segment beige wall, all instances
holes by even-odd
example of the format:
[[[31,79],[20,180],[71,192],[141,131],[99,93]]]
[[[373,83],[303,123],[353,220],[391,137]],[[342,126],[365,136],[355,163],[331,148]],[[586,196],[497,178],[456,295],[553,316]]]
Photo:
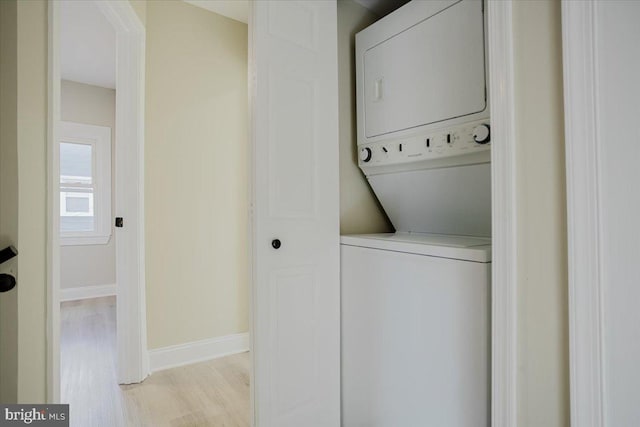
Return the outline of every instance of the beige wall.
[[[569,425],[567,286],[565,166],[564,161],[562,65],[560,1],[515,1],[514,8],[517,142],[519,262],[518,292],[519,296],[519,425],[525,427],[556,427]]]
[[[18,239],[18,175],[17,144],[17,21],[17,8],[15,2],[1,1],[0,6],[0,249],[12,244],[17,245]],[[0,294],[0,402],[13,402],[17,400],[18,349],[17,345],[18,333],[18,291],[15,287],[12,291]],[[0,266],[0,273],[15,274],[17,269],[17,258]]]
[[[363,7],[351,0],[338,0],[338,45],[339,91],[340,197],[340,234],[371,233],[393,231],[392,227],[357,164],[356,112],[355,99],[355,34],[377,20],[379,18]]]
[[[148,344],[150,349],[248,331],[248,294],[247,199],[248,162],[247,25],[238,22],[179,1],[147,2],[146,19],[147,39],[145,175],[147,315],[148,319]]]
[[[96,285],[112,284],[116,283],[115,258],[115,234],[112,227],[112,236],[107,244],[97,245],[83,245],[61,246],[60,261],[61,288],[67,288]],[[114,179],[115,151],[113,141],[115,134],[115,90],[65,80],[61,81],[61,120],[101,126],[111,127],[112,145],[112,189],[114,190]],[[112,206],[113,210],[115,192],[112,190]]]
[[[0,159],[2,167],[0,173],[0,244],[14,243],[20,254],[12,263],[12,269],[18,279],[17,287],[9,293],[1,295],[1,340],[0,373],[2,402],[44,402],[46,381],[45,318],[46,286],[45,282],[46,156],[47,42],[47,7],[45,1],[23,1],[5,0],[1,4],[2,36],[2,95]]]

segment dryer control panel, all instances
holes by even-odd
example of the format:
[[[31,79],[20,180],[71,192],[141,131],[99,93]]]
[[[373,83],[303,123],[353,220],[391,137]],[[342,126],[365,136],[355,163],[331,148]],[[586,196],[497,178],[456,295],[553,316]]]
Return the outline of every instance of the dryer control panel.
[[[487,162],[491,139],[490,124],[486,119],[440,130],[434,130],[428,133],[401,139],[396,139],[359,145],[359,164],[363,169],[378,166],[402,164],[451,158],[461,156],[473,155],[477,158],[477,153],[487,152]]]

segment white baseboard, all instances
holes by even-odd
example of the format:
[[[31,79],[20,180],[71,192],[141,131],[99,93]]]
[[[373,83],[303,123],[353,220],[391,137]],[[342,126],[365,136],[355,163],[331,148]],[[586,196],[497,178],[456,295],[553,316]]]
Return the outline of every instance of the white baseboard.
[[[249,350],[249,333],[240,333],[198,341],[155,349],[149,350],[150,367],[152,372],[209,360],[221,357],[235,354],[245,352]]]
[[[109,296],[116,296],[116,284],[107,284],[105,285],[97,285],[85,286],[70,288],[60,288],[60,300],[61,302]]]

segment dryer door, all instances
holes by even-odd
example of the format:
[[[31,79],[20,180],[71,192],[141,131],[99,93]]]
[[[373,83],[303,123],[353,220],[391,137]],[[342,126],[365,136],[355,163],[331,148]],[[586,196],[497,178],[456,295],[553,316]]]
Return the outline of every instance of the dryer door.
[[[367,139],[481,112],[486,109],[483,16],[482,1],[465,1],[456,3],[432,14],[422,21],[365,50],[361,58],[364,74],[363,88],[364,100],[364,131]]]

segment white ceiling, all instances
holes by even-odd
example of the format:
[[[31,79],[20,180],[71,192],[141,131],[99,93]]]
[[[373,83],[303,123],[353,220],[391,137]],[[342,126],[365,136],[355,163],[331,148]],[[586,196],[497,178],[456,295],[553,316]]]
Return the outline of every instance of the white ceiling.
[[[364,7],[370,10],[381,17],[385,16],[408,2],[410,0],[353,0],[358,3]]]
[[[244,23],[248,23],[249,7],[249,0],[183,0],[187,3],[206,9],[210,11],[227,17]]]
[[[116,80],[115,69],[116,52],[115,33],[113,28],[93,2],[89,1],[63,1],[61,5],[61,28],[60,39],[61,49],[60,62],[62,79],[115,89]]]

